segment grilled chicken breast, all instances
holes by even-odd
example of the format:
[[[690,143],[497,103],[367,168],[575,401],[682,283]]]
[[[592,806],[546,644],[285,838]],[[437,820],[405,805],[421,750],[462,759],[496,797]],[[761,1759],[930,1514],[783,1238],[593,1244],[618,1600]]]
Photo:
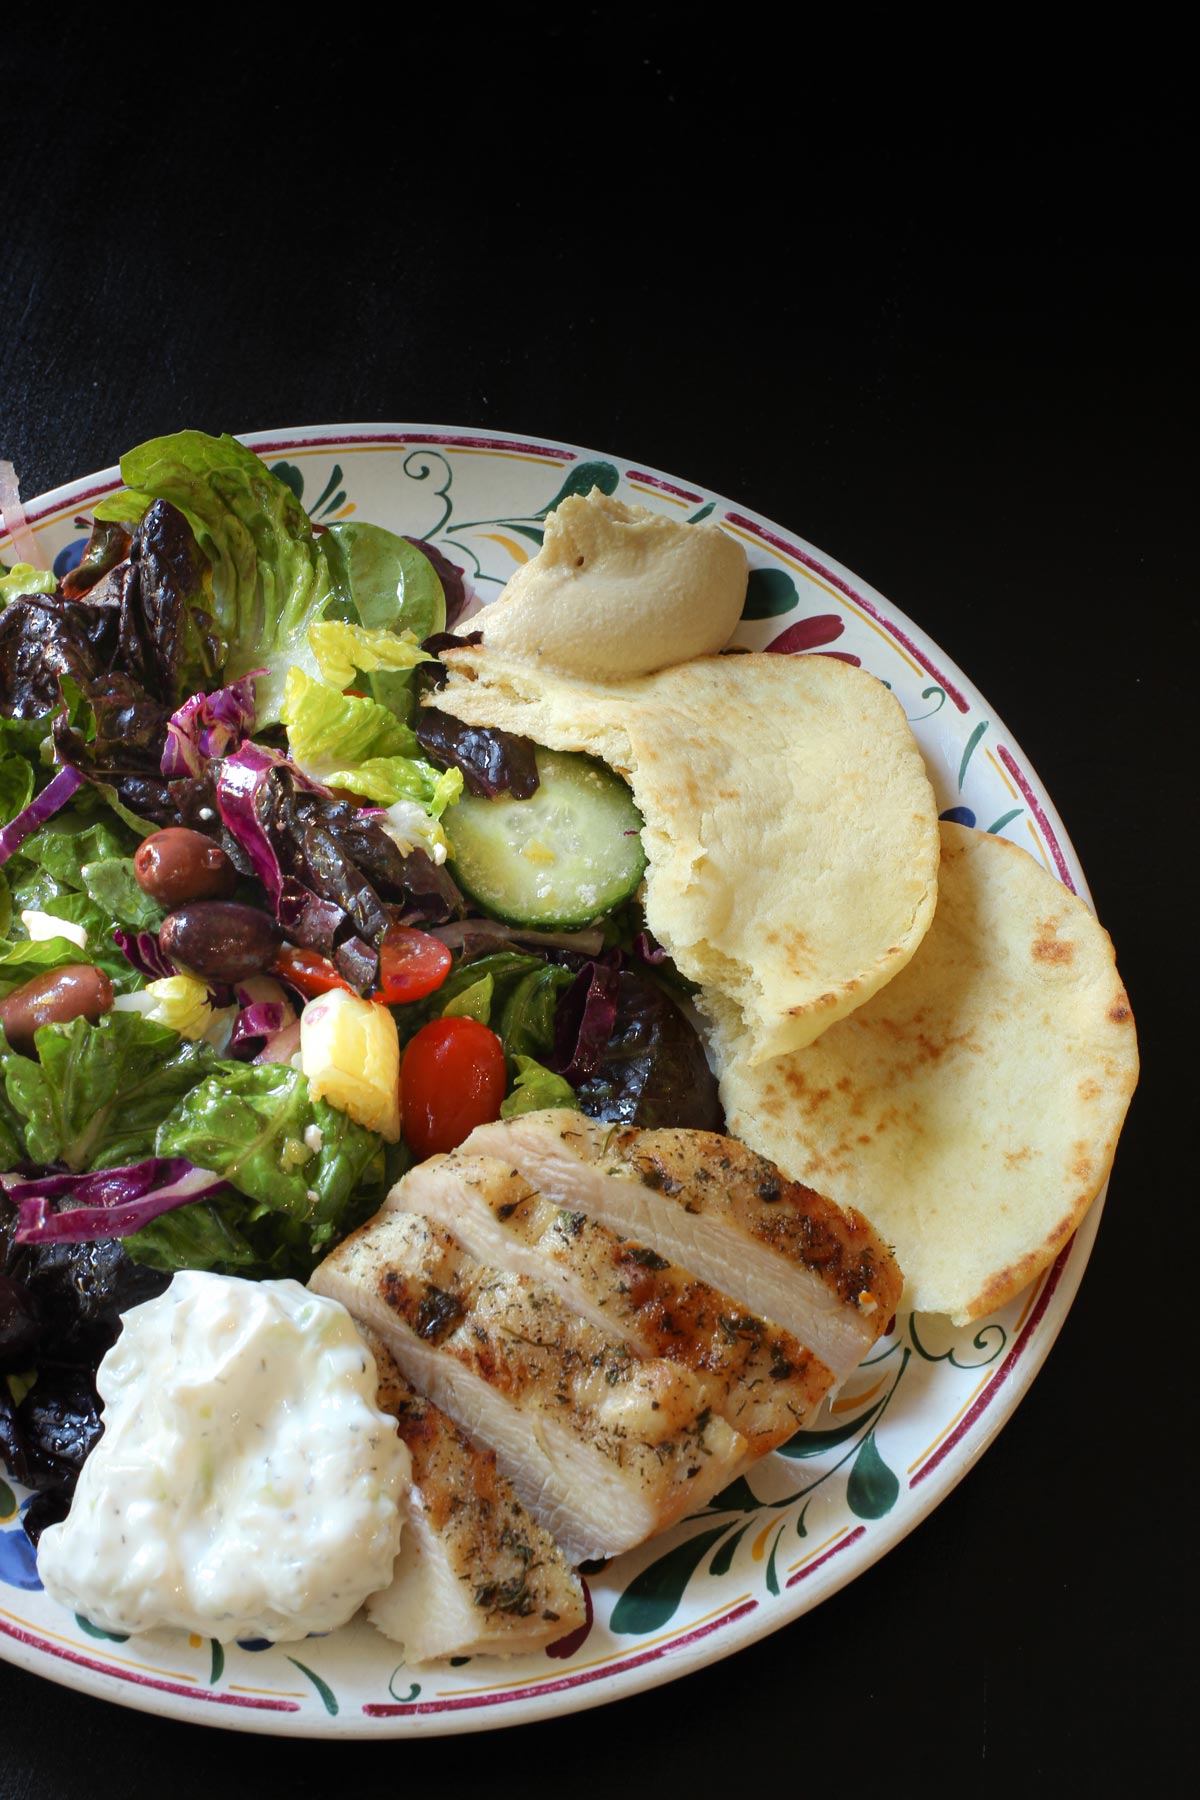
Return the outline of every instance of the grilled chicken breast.
[[[568,1308],[646,1357],[663,1357],[704,1375],[711,1384],[712,1408],[745,1438],[753,1456],[763,1455],[791,1437],[811,1415],[834,1384],[832,1371],[787,1333],[645,1245],[618,1235],[582,1211],[570,1211],[543,1196],[509,1165],[494,1158],[456,1153],[419,1164],[391,1191],[388,1207],[414,1212],[454,1232],[471,1256],[504,1271],[544,1282]]]
[[[631,1237],[735,1297],[756,1314],[777,1321],[843,1380],[888,1326],[899,1299],[903,1279],[892,1254],[861,1215],[841,1209],[733,1139],[712,1133],[671,1129],[649,1131],[600,1123],[574,1111],[557,1108],[475,1128],[459,1153],[495,1156],[560,1207],[581,1211],[624,1236]]]
[[[408,1495],[405,1527],[391,1585],[369,1599],[367,1613],[380,1632],[402,1643],[409,1665],[453,1656],[526,1654],[546,1646],[585,1623],[586,1603],[582,1585],[551,1536],[534,1521],[498,1468],[493,1452],[473,1444],[445,1414],[408,1385],[379,1334],[360,1324],[360,1332],[376,1359],[379,1406],[396,1418],[399,1434],[411,1453],[413,1484]]]
[[[570,1313],[544,1284],[496,1270],[469,1257],[451,1233],[415,1214],[387,1208],[335,1250],[314,1272],[309,1286],[342,1302],[355,1318],[378,1330],[405,1377],[479,1442],[489,1445],[520,1497],[573,1562],[616,1554],[641,1542],[704,1503],[730,1480],[749,1451],[745,1439],[712,1411],[715,1384],[662,1358],[639,1359],[621,1342]]]

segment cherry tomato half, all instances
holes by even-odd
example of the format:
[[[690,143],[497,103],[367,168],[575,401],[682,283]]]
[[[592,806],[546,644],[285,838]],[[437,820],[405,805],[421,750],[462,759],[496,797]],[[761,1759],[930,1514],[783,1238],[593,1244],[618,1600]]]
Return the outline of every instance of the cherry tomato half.
[[[415,1155],[422,1159],[455,1149],[477,1125],[498,1119],[506,1090],[505,1052],[495,1032],[466,1016],[436,1019],[416,1033],[404,1052],[401,1067],[401,1106],[403,1135]]]
[[[450,969],[453,960],[450,951],[435,936],[417,929],[393,925],[385,933],[380,948],[380,989],[371,997],[377,1002],[390,1005],[407,1003],[425,997],[440,987]]]
[[[308,997],[314,997],[338,988],[354,993],[354,989],[339,973],[332,961],[312,950],[284,944],[276,954],[270,966],[270,971],[278,975]]]

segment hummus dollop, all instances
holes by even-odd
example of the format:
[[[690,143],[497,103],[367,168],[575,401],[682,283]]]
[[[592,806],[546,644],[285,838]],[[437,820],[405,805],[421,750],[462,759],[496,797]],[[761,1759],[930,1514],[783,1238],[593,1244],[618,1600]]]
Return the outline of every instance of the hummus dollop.
[[[743,547],[719,528],[707,523],[690,524],[592,490],[587,496],[570,496],[547,518],[542,550],[516,573],[499,596],[476,620],[488,646],[575,676],[612,680],[651,673],[668,665],[715,653],[727,644],[741,616],[749,577]]]

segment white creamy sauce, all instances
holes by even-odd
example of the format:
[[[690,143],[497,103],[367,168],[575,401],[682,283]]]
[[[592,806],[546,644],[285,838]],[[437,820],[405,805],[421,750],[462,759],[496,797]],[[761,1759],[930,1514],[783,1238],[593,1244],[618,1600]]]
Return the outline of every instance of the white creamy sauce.
[[[126,1313],[120,1338],[101,1363],[97,1383],[104,1406],[104,1433],[84,1465],[68,1519],[43,1531],[38,1554],[39,1575],[51,1596],[103,1629],[130,1633],[168,1625],[224,1641],[247,1635],[287,1641],[338,1627],[391,1579],[412,1463],[391,1418],[376,1407],[376,1366],[344,1308],[292,1281],[254,1282],[190,1271],[177,1274],[166,1293]]]

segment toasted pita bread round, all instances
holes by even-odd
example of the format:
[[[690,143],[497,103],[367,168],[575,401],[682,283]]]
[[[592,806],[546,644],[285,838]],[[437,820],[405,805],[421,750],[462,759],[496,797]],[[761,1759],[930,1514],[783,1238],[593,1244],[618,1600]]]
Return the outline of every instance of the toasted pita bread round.
[[[1106,1179],[1138,1070],[1135,1026],[1107,935],[1087,908],[1017,845],[985,833],[943,823],[938,912],[918,953],[892,983],[808,1049],[754,1069],[738,1058],[729,1019],[717,1021],[715,1051],[730,1129],[794,1176],[864,1213],[896,1250],[913,1308],[947,1314],[959,1325],[994,1310],[1041,1273],[1073,1233]]]
[[[433,703],[466,721],[520,732],[553,749],[586,751],[625,774],[645,822],[647,923],[685,975],[703,986],[699,1005],[726,1004],[738,1024],[741,1056],[750,1066],[807,1044],[891,979],[915,952],[934,912],[939,850],[936,805],[920,753],[897,699],[874,676],[833,658],[759,653],[701,658],[621,682],[581,681],[481,646],[445,653],[452,675]]]

